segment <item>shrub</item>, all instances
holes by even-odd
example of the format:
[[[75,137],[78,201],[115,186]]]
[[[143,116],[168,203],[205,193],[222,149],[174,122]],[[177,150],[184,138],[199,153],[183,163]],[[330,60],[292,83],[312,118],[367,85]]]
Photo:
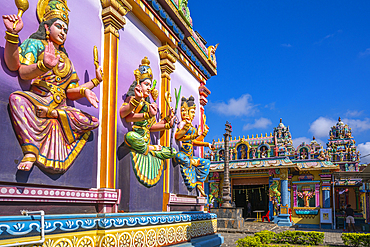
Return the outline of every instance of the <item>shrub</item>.
[[[369,247],[370,245],[370,234],[360,233],[343,233],[342,236],[341,236],[344,243],[346,245],[357,247]]]
[[[236,241],[237,247],[264,247],[264,244],[262,244],[259,237],[249,236],[246,237],[241,239],[240,239]]]
[[[260,242],[263,244],[267,244],[271,243],[273,239],[274,239],[276,234],[273,232],[266,230],[264,230],[262,231],[254,234],[256,235],[253,236],[261,238],[260,239]]]
[[[283,244],[287,244],[284,246],[291,246],[288,244],[311,245],[318,245],[323,243],[324,237],[324,233],[318,232],[288,231],[290,230],[286,231],[276,234],[272,232],[266,230],[255,234],[254,236],[248,236],[237,241],[236,240],[237,247],[272,247],[276,245],[269,245],[270,243]],[[363,246],[369,247],[369,244]],[[355,247],[360,247],[359,245]]]
[[[293,231],[285,231],[278,234],[276,234],[274,243],[281,243],[286,244],[290,243],[292,244],[313,245],[317,245],[323,243],[324,237],[324,233],[317,232],[313,232]]]

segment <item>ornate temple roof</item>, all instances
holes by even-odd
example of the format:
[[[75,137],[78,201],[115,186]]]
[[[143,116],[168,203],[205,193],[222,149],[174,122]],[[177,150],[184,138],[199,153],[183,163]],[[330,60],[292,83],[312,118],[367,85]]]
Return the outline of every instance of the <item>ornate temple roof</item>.
[[[295,168],[298,170],[323,170],[321,169],[330,170],[339,170],[339,165],[334,164],[329,161],[312,160],[306,161],[293,161],[286,157],[277,157],[275,158],[258,159],[248,160],[234,160],[229,162],[229,168],[231,172],[236,171],[248,169],[249,170],[262,169],[285,168]],[[211,162],[210,172],[223,172],[224,168],[224,164],[223,160],[218,162]]]
[[[294,161],[294,162],[297,166],[299,170],[321,170],[325,169],[334,170],[339,170],[339,165],[333,163],[329,161],[313,160],[306,160],[304,161]]]
[[[289,159],[285,157],[283,158],[264,159],[254,160],[238,160],[230,161],[229,165],[230,171],[234,171],[248,169],[261,169],[282,168],[288,168],[293,167],[295,166],[290,159]],[[224,163],[225,162],[222,161],[218,162],[212,162],[211,164],[210,171],[212,172],[219,171],[223,171],[224,167]]]

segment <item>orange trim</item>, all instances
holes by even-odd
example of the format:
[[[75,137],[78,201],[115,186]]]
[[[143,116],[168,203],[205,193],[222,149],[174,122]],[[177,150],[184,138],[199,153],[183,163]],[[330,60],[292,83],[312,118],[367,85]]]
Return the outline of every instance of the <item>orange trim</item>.
[[[140,0],[127,0],[127,1],[132,7],[132,11],[139,20],[160,40],[162,44],[169,44],[172,48],[176,48],[177,46],[178,39],[176,36],[172,35],[172,33],[167,27],[167,25],[162,25],[165,23],[160,19],[162,18],[157,18],[158,15],[150,8],[149,7],[151,6],[144,5],[144,2]],[[174,40],[167,36],[164,30],[170,34],[173,38]],[[153,21],[149,15],[149,11],[153,16]],[[143,6],[139,6],[142,2]]]
[[[104,80],[102,86],[103,87],[102,94],[103,96],[101,105],[102,109],[101,130],[101,156],[100,179],[100,188],[115,188],[116,149],[116,144],[117,104],[117,83],[118,63],[117,59],[118,55],[118,40],[116,36],[110,32],[104,34],[104,57],[103,70],[105,73]]]

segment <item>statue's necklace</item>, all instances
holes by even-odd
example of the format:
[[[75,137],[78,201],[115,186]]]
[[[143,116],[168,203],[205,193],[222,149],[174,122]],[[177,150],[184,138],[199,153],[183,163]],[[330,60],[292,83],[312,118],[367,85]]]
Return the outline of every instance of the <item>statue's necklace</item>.
[[[59,62],[62,63],[63,63],[60,67],[59,63],[56,66],[53,67],[53,71],[56,76],[60,78],[60,79],[65,77],[69,73],[71,65],[71,63],[69,59],[64,53],[59,51],[60,50],[55,50],[55,56],[60,55],[60,57]],[[59,68],[62,67],[61,69]],[[57,80],[58,82],[58,79]]]

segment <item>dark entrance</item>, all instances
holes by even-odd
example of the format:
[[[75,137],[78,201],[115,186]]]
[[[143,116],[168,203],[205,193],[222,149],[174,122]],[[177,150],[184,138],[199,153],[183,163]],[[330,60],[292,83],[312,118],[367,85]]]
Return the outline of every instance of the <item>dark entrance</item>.
[[[268,194],[269,196],[268,187],[267,183],[266,185],[234,185],[233,190],[235,201],[236,207],[243,208],[243,217],[246,218],[251,218],[250,216],[247,217],[247,206],[248,200],[251,204],[252,218],[253,218],[257,218],[257,214],[252,211],[259,210],[264,210],[264,212],[260,214],[265,216],[268,211],[269,201]]]

